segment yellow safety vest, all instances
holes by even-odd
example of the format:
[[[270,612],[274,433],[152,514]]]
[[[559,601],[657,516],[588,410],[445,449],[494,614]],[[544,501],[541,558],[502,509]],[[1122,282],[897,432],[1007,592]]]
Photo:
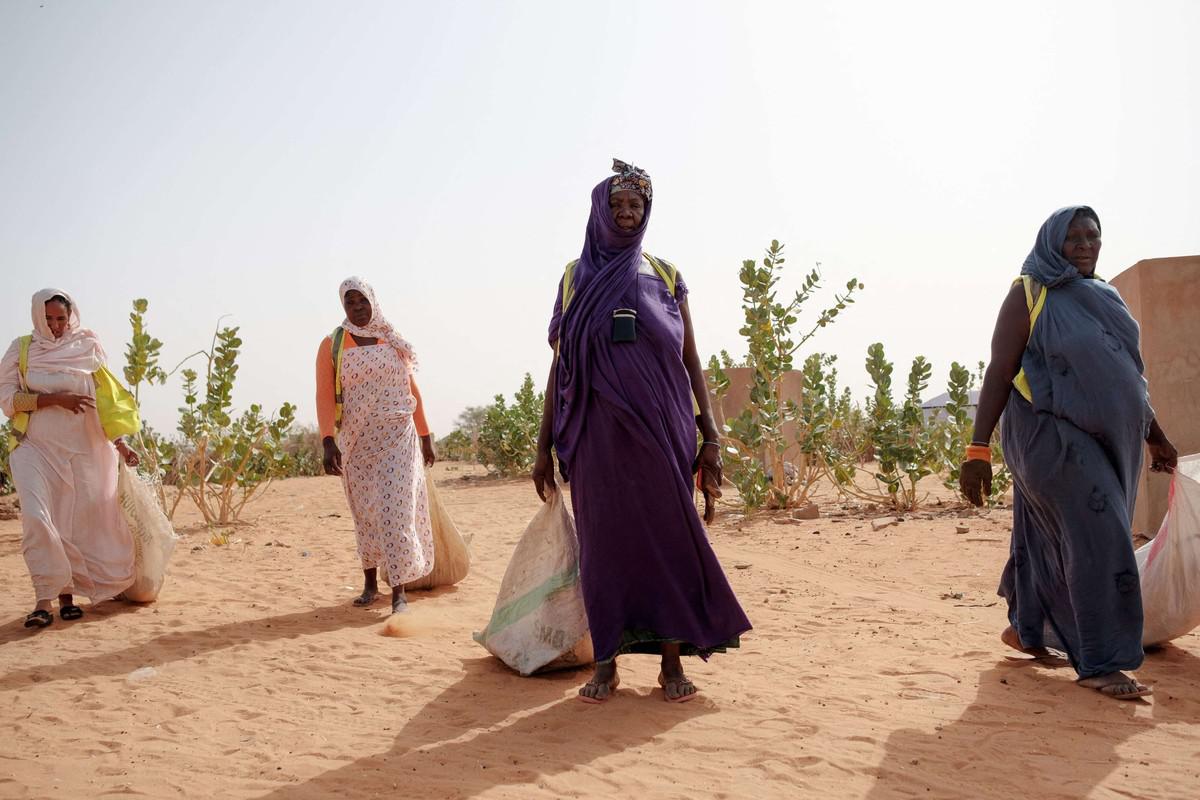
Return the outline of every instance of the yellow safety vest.
[[[665,283],[672,297],[675,297],[677,284],[678,270],[674,265],[664,259],[660,259],[647,253],[642,254]],[[564,273],[562,284],[562,309],[564,314],[575,294],[574,279],[574,272],[579,262],[577,258],[567,264]]]
[[[674,265],[667,261],[643,252],[643,255],[664,282],[673,299],[676,295],[678,270]],[[575,291],[574,282],[574,271],[579,263],[577,259],[568,263],[565,268],[562,283],[562,310],[564,315],[574,295]],[[693,408],[695,417],[700,415],[700,409],[697,399],[693,396]],[[340,410],[336,413],[340,415]]]
[[[106,437],[111,440],[140,431],[141,422],[136,403],[132,395],[106,367],[103,366],[92,374],[95,392],[96,410]],[[30,418],[30,412],[19,412],[12,417],[11,432],[8,441],[10,452],[20,444],[27,432]],[[19,371],[23,390],[27,388],[25,381],[28,364],[29,349],[33,336],[26,335],[19,338]]]
[[[1016,285],[1019,282],[1023,283],[1029,315],[1029,338],[1032,337],[1034,326],[1044,307],[1048,293],[1045,287],[1030,275],[1024,275],[1014,281],[1012,285]],[[1032,403],[1032,391],[1023,367],[1013,379],[1013,385],[1026,400]]]
[[[331,335],[331,354],[334,370],[334,389],[335,393],[334,420],[334,427],[335,435],[340,430],[343,413],[343,395],[341,377],[342,356],[345,344],[345,332],[342,326],[337,326]]]

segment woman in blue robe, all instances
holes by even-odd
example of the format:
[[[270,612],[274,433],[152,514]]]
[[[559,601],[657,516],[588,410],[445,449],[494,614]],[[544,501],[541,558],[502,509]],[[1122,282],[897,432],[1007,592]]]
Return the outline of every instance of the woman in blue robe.
[[[991,469],[986,448],[1002,413],[1002,448],[1014,481],[1014,520],[1010,555],[998,592],[1007,600],[1010,626],[1001,636],[1005,644],[1035,656],[1047,655],[1047,644],[1065,650],[1081,685],[1122,700],[1149,695],[1152,691],[1126,672],[1142,665],[1142,610],[1139,577],[1132,544],[1131,524],[1144,447],[1148,447],[1154,470],[1172,472],[1178,455],[1156,421],[1150,404],[1139,346],[1139,328],[1116,289],[1094,274],[1102,239],[1099,218],[1089,206],[1072,206],[1055,211],[1039,230],[1035,245],[1002,306],[993,336],[992,356],[981,393],[972,445],[961,473],[961,490],[977,506],[990,491]]]

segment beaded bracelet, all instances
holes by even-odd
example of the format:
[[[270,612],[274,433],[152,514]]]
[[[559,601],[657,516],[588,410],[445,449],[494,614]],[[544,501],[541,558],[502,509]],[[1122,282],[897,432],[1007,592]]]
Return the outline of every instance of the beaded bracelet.
[[[14,410],[17,412],[31,412],[37,410],[37,400],[38,396],[36,393],[22,392],[16,392],[13,397]]]
[[[966,448],[965,460],[969,461],[974,460],[979,460],[991,463],[991,452],[990,447],[975,445],[971,445]]]

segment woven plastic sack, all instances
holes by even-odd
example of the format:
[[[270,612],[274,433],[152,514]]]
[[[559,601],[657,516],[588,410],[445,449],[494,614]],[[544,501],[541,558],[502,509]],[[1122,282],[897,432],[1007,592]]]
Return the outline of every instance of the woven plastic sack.
[[[474,634],[474,640],[524,677],[539,671],[578,666],[593,661],[593,652],[579,580],[579,552],[574,523],[560,491],[554,491],[528,525],[511,558],[503,578],[491,620],[485,630]]]
[[[1136,551],[1142,592],[1144,616],[1143,645],[1161,644],[1184,635],[1200,626],[1200,454],[1180,458],[1170,488],[1167,514],[1156,537]]]
[[[457,584],[468,575],[470,567],[470,554],[468,543],[460,533],[456,525],[444,507],[431,475],[426,471],[426,484],[434,545],[434,568],[429,575],[405,584],[405,590],[424,590]]]
[[[164,582],[168,563],[178,540],[171,523],[158,504],[153,487],[146,482],[132,469],[121,462],[118,478],[118,497],[134,541],[135,551],[135,581],[123,593],[126,598],[134,602],[147,603],[155,601]]]

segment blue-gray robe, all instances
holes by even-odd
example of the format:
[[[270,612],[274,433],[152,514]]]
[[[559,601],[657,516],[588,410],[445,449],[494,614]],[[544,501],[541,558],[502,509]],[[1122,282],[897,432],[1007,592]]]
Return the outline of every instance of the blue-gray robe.
[[[1070,222],[1082,206],[1059,209],[1044,224],[1022,271],[1046,287],[1046,299],[1021,360],[1033,398],[1030,403],[1014,388],[1002,417],[1002,440],[1006,462],[1014,477],[1014,522],[1010,557],[998,593],[1008,600],[1010,620],[1026,647],[1051,645],[1064,649],[1081,678],[1139,667],[1143,658],[1141,593],[1131,536],[1131,524],[1145,440],[1152,416],[1139,346],[1139,328],[1116,289],[1101,280],[1084,278],[1060,253]]]

